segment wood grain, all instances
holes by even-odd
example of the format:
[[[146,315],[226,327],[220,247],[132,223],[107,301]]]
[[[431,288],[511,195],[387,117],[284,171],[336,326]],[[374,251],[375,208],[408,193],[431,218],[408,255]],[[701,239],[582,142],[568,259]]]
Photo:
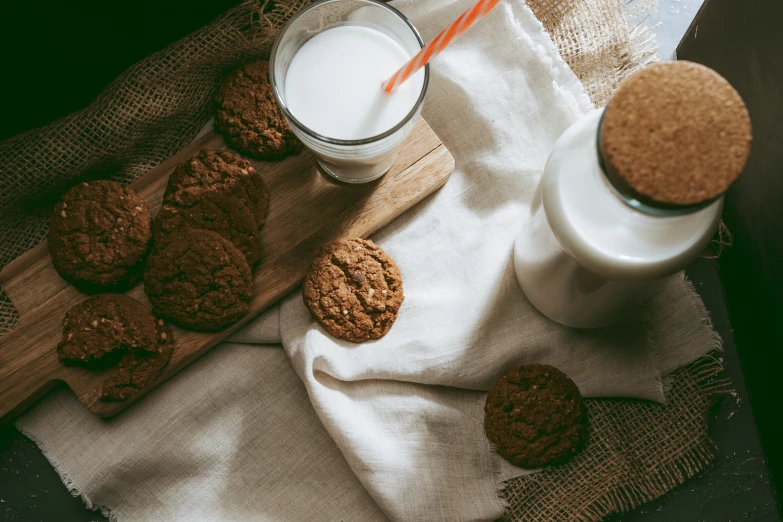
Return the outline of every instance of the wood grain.
[[[455,166],[452,156],[424,121],[420,120],[404,145],[392,169],[378,181],[361,185],[350,185],[337,182],[318,171],[313,156],[307,151],[279,162],[252,162],[270,190],[270,210],[262,234],[262,258],[254,270],[254,298],[250,312],[243,320],[220,332],[192,332],[172,327],[175,343],[171,361],[152,387],[123,403],[105,403],[98,400],[101,383],[113,370],[94,371],[58,364],[55,348],[61,336],[61,322],[67,309],[86,297],[61,279],[52,267],[45,242],[27,252],[8,265],[0,274],[0,283],[19,312],[20,320],[15,329],[0,338],[0,420],[9,421],[56,384],[65,382],[90,411],[104,417],[112,416],[126,408],[150,389],[176,373],[251,319],[274,304],[298,286],[315,254],[327,241],[344,236],[368,236],[390,222],[444,184]],[[222,137],[210,132],[164,163],[151,170],[130,186],[149,203],[153,216],[159,208],[168,177],[175,166],[203,148],[215,150],[225,147]],[[140,284],[127,293],[150,306]]]

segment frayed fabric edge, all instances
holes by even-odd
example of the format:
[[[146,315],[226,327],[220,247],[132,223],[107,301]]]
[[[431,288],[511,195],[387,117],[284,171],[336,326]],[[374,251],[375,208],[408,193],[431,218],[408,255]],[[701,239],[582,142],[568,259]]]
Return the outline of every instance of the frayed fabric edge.
[[[696,290],[692,282],[686,277],[684,280],[688,293],[700,316],[700,320],[703,326],[709,330],[712,342],[712,351],[721,352],[723,351],[723,340],[717,332],[715,328],[709,312],[704,304],[703,300]]]
[[[522,11],[545,37],[548,41],[549,50],[542,44],[534,42],[515,14],[510,3],[504,6],[510,19],[517,28],[521,38],[524,38],[531,50],[550,70],[553,78],[552,86],[565,106],[578,118],[595,107],[589,96],[579,80],[562,57],[549,33],[541,22],[526,3],[521,2],[520,7]],[[580,91],[576,93],[572,92],[574,89],[565,84],[570,80],[571,84]],[[564,78],[565,74],[570,78]]]
[[[106,506],[94,504],[89,498],[69,475],[63,471],[58,459],[51,454],[45,444],[29,431],[16,423],[16,428],[25,436],[32,440],[52,466],[71,495],[75,497],[79,497],[85,504],[88,509],[92,510],[97,509],[111,522],[121,522],[116,513]]]

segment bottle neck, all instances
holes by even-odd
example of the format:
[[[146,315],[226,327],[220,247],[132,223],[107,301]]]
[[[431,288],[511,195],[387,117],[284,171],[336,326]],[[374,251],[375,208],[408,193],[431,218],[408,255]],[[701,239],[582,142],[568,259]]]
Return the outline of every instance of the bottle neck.
[[[600,118],[596,135],[596,147],[600,170],[610,191],[622,202],[633,209],[646,215],[664,217],[688,215],[703,209],[709,206],[722,196],[696,204],[684,206],[672,205],[658,202],[639,193],[623,181],[621,177],[610,168],[604,158],[601,143],[605,111],[603,110]]]

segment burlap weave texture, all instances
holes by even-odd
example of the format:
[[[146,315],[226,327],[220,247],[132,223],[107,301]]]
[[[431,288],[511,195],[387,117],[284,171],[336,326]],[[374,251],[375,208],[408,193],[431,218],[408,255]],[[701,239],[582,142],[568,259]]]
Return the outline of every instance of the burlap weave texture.
[[[187,145],[211,116],[211,95],[221,78],[240,63],[267,56],[277,29],[308,0],[293,0],[274,4],[252,1],[238,6],[204,28],[132,67],[112,83],[89,107],[44,128],[25,133],[0,144],[0,268],[45,237],[49,206],[56,197],[83,176],[109,177],[128,183]],[[714,454],[707,433],[707,411],[725,384],[714,380],[720,366],[705,359],[674,373],[670,403],[664,406],[625,400],[589,400],[593,440],[587,451],[567,466],[510,481],[504,493],[509,503],[508,520],[597,520],[610,513],[630,509],[675,487],[707,465]],[[529,0],[529,4],[597,106],[604,105],[621,81],[639,67],[656,58],[649,30],[635,21],[648,4],[628,8],[626,0]],[[13,327],[17,316],[4,294],[0,293],[0,333]]]

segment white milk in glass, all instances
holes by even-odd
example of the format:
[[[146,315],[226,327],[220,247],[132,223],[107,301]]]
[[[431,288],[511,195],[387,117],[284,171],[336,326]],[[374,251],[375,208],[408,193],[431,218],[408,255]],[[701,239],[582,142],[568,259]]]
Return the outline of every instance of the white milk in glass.
[[[352,183],[371,181],[385,174],[393,164],[401,146],[419,117],[426,75],[422,69],[392,93],[383,92],[382,83],[413,57],[413,53],[388,34],[364,25],[341,25],[320,32],[305,42],[294,54],[286,70],[283,92],[284,103],[295,121],[289,121],[294,132],[315,154],[322,168],[337,179]]]
[[[403,47],[384,33],[362,26],[343,26],[326,30],[306,42],[293,58],[286,75],[285,96],[289,110],[304,126],[325,137],[343,140],[357,140],[374,137],[391,129],[405,118],[415,106],[422,90],[423,70],[416,74],[390,95],[380,88],[383,82],[411,58]]]
[[[343,140],[357,140],[374,137],[391,129],[405,118],[415,106],[422,89],[423,70],[416,74],[392,94],[385,93],[381,87],[383,82],[412,57],[401,46],[386,34],[367,27],[357,26],[343,26],[326,30],[306,42],[293,58],[286,75],[285,96],[289,110],[304,126],[325,137]]]

